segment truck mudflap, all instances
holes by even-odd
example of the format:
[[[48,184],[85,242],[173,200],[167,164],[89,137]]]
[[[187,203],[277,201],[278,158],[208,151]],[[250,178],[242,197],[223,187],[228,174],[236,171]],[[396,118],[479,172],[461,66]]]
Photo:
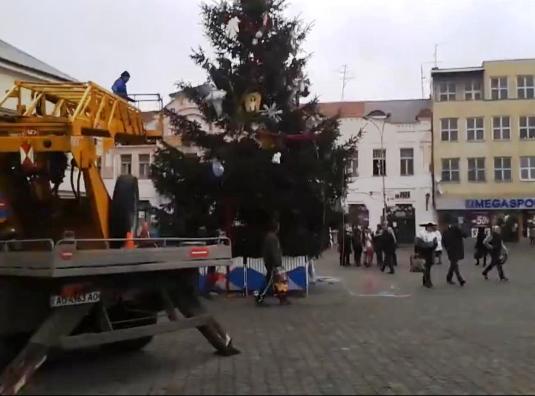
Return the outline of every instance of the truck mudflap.
[[[73,305],[52,306],[50,313],[15,359],[9,364],[0,377],[0,395],[15,395],[28,383],[34,373],[46,362],[49,352],[53,349],[69,350],[110,344],[143,338],[190,328],[197,328],[221,356],[229,356],[241,353],[232,345],[232,339],[219,323],[205,310],[196,294],[195,287],[192,282],[193,277],[193,271],[185,271],[184,275],[179,282],[181,287],[175,288],[171,291],[163,287],[159,291],[168,322],[151,324],[132,327],[115,329],[107,314],[107,310],[102,301],[94,300]],[[101,332],[90,332],[72,335],[75,331],[89,315],[95,315],[100,325]]]

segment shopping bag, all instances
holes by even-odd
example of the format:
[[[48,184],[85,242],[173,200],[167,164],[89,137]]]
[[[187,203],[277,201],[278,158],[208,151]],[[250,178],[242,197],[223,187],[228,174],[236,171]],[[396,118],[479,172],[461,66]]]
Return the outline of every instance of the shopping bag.
[[[425,263],[425,259],[424,259],[417,255],[411,255],[410,260],[410,272],[424,272]]]

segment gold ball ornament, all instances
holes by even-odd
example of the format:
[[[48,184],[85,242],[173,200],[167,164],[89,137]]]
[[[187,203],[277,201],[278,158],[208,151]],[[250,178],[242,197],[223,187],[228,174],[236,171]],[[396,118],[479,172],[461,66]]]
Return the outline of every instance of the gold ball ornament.
[[[262,98],[261,94],[257,92],[253,92],[248,94],[244,95],[243,100],[243,104],[246,112],[251,113],[255,112],[259,112],[260,108],[261,108]]]

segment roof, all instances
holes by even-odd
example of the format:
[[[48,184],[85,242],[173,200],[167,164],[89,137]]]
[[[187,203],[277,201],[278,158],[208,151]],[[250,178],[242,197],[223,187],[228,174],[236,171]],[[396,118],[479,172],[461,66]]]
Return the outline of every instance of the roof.
[[[427,113],[423,110],[430,110],[432,107],[432,102],[428,99],[402,99],[404,100],[370,101],[364,102],[365,114],[369,114],[370,112],[379,110],[387,114],[390,113],[389,123],[414,123],[419,116],[422,117],[421,113]]]
[[[341,118],[355,118],[362,117],[366,114],[364,110],[364,102],[327,102],[323,103],[319,103],[318,106],[320,112],[324,115],[328,117],[333,117],[338,116]]]
[[[472,67],[450,68],[444,68],[442,69],[438,68],[434,68],[430,71],[432,75],[438,74],[459,73],[481,72],[483,72],[484,68],[480,66],[476,67]]]
[[[390,113],[390,117],[389,122],[394,123],[414,123],[419,118],[429,118],[431,115],[432,102],[428,99],[404,99],[400,100],[372,101],[348,102],[337,102],[319,103],[319,109],[322,114],[329,117],[339,116],[341,118],[360,118],[374,111],[381,111],[385,113]]]
[[[29,70],[30,71],[37,72],[60,80],[71,81],[75,81],[75,79],[68,75],[51,66],[36,58],[21,50],[2,40],[0,40],[0,61]]]

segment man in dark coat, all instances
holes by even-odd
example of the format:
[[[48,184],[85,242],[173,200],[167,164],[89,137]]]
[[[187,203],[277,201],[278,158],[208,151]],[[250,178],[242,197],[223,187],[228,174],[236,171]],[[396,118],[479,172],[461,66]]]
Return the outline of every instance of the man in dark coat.
[[[361,267],[361,260],[363,249],[363,234],[360,225],[359,226],[353,228],[353,247],[355,263],[357,267]]]
[[[381,269],[383,273],[386,267],[387,265],[390,270],[389,274],[394,274],[394,258],[396,247],[396,241],[394,235],[387,230],[382,232],[381,240],[383,252],[384,254]]]
[[[484,242],[484,244],[490,253],[491,259],[491,263],[485,269],[483,272],[484,279],[488,280],[488,272],[495,267],[497,268],[500,279],[500,281],[508,281],[508,278],[504,274],[502,266],[505,262],[507,258],[508,254],[508,250],[503,242],[502,231],[500,226],[496,225],[492,227],[492,231],[490,235],[488,235]]]
[[[352,251],[352,242],[353,244],[352,238],[351,229],[349,225],[343,228],[339,234],[338,242],[339,246],[340,260],[340,266],[350,266],[350,259]]]
[[[262,251],[263,258],[266,269],[266,276],[264,285],[261,291],[256,295],[256,302],[258,306],[265,306],[265,298],[266,296],[273,286],[277,271],[282,268],[282,251],[278,235],[279,229],[279,225],[278,220],[274,219],[269,222],[267,232],[263,242]],[[289,302],[285,296],[278,295],[281,304],[289,304]]]
[[[454,224],[450,224],[444,232],[443,231],[442,243],[447,253],[450,263],[447,279],[448,284],[454,284],[453,279],[454,273],[461,287],[466,283],[460,272],[458,262],[464,259],[464,239],[468,235],[460,229],[458,225]]]
[[[383,229],[381,224],[378,224],[377,227],[376,231],[373,237],[373,243],[374,249],[376,254],[377,266],[381,268],[383,265],[384,258],[383,256],[384,252],[383,251],[382,240],[384,230]]]

